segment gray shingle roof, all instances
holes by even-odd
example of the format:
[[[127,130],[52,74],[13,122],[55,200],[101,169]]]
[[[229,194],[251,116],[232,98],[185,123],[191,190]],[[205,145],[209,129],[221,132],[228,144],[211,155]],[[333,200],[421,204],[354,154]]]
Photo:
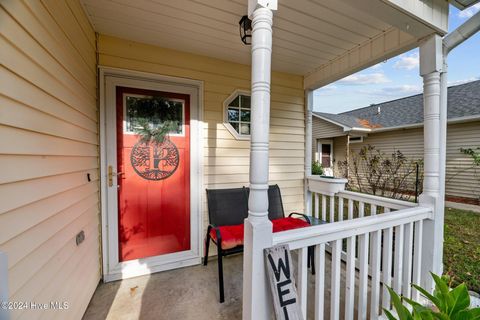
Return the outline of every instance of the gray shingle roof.
[[[345,126],[353,128],[384,128],[409,125],[423,123],[423,94],[412,96],[369,106],[338,114],[313,112],[322,117]],[[448,120],[469,116],[480,115],[480,80],[447,88],[448,90]],[[377,112],[380,107],[380,113]]]

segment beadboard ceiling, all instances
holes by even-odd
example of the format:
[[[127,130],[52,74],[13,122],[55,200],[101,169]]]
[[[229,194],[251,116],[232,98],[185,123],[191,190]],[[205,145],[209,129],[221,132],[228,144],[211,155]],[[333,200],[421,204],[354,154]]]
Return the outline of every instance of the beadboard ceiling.
[[[100,33],[136,41],[208,56],[244,64],[250,64],[250,46],[246,46],[240,41],[238,22],[247,11],[246,0],[104,0],[82,0],[85,9],[96,31]],[[393,27],[370,15],[337,0],[282,0],[274,17],[273,57],[272,66],[274,70],[304,75],[327,62],[385,32]]]

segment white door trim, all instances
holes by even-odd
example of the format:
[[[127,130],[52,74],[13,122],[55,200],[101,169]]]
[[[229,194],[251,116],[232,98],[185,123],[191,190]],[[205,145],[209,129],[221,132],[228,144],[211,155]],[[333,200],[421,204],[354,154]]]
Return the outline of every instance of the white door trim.
[[[99,102],[100,114],[100,159],[101,193],[102,245],[102,254],[103,280],[107,282],[200,263],[203,246],[203,218],[202,213],[203,193],[203,81],[166,76],[122,69],[99,66],[99,88],[100,98]],[[115,101],[115,86],[121,86],[171,92],[190,95],[190,155],[191,159],[190,180],[191,196],[190,200],[191,214],[191,249],[187,251],[125,262],[119,262],[118,255],[118,224],[117,215],[108,213],[117,210],[116,205],[116,176],[112,187],[107,186],[107,166],[111,165],[116,168],[116,141],[108,141],[108,128],[116,125],[116,116],[107,112],[117,109],[112,107],[108,108],[107,101]],[[107,158],[107,154],[115,154],[111,159]]]
[[[322,161],[322,145],[330,145],[330,169],[333,165],[333,140],[331,139],[318,139],[317,142],[317,151],[318,157],[317,161],[321,162],[320,163],[321,165]]]

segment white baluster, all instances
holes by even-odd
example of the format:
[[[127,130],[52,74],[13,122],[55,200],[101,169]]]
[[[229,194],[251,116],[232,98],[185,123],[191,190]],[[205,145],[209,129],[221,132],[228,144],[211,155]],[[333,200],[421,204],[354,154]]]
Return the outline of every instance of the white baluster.
[[[327,205],[326,196],[324,195],[322,195],[322,218],[320,218],[324,221],[326,221],[326,209]]]
[[[344,209],[344,199],[343,197],[339,197],[338,210],[338,221],[343,221]]]
[[[308,280],[307,275],[308,271],[307,267],[308,251],[308,247],[305,247],[298,250],[298,283],[297,283],[300,306],[302,312],[305,320],[307,318],[306,314],[307,308],[307,298]]]
[[[347,249],[346,272],[346,286],[345,309],[345,320],[353,320],[354,316],[354,307],[355,303],[354,299],[355,295],[355,276],[356,272],[355,265],[355,244],[356,238],[357,237],[353,236],[347,239]]]
[[[408,297],[406,298],[411,298],[411,290],[412,272],[413,250],[413,223],[405,224],[404,238],[405,236],[404,244],[403,273],[403,277],[402,292],[403,296]]]
[[[363,202],[359,202],[359,208],[358,217],[364,217],[365,213],[365,203]]]
[[[332,275],[331,286],[331,308],[330,313],[331,311],[330,318],[332,320],[338,320],[340,316],[339,308],[340,304],[340,286],[341,264],[341,252],[342,240],[337,240],[332,242],[332,266],[331,271]]]
[[[415,222],[414,246],[413,276],[412,283],[420,286],[421,275],[422,257],[423,233],[423,220]],[[412,299],[419,302],[419,292],[414,287],[412,290]]]
[[[319,199],[319,195],[320,194],[316,193],[314,195],[315,212],[314,216],[317,218],[320,218],[320,214]]]
[[[403,263],[404,229],[404,224],[399,226],[395,227],[395,247],[394,252],[395,256],[394,261],[394,278],[393,288],[397,293],[401,294],[402,285]]]
[[[372,319],[377,319],[379,315],[380,289],[380,275],[381,253],[381,231],[377,231],[372,233],[371,258],[371,271],[372,275],[371,282],[371,305],[370,315]],[[377,206],[372,205],[371,210],[371,215],[376,215]]]
[[[369,268],[368,264],[369,244],[369,233],[367,233],[359,236],[359,261],[360,265],[359,286],[359,294],[358,315],[358,319],[362,320],[367,318],[367,305],[368,283],[368,274]]]
[[[316,269],[315,280],[315,320],[322,320],[324,317],[324,308],[325,286],[325,244],[320,244],[315,246],[315,265]]]
[[[390,309],[390,296],[386,286],[391,287],[392,277],[391,279],[392,261],[393,239],[393,228],[388,228],[383,231],[383,255],[382,253],[383,261],[382,266],[383,284],[383,288],[382,305],[386,310]]]
[[[353,218],[353,200],[349,199],[348,202],[348,220],[352,220]]]
[[[330,221],[328,222],[334,222],[335,220],[335,198],[332,194],[329,198],[330,198]]]

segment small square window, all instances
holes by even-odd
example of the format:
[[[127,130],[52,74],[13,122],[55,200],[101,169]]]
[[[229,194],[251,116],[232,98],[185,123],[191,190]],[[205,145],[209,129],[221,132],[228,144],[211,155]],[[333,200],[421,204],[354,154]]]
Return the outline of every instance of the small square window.
[[[248,94],[240,93],[236,92],[229,97],[225,102],[225,111],[226,113],[225,118],[227,127],[238,139],[243,138],[248,138],[250,135],[251,107],[251,98]]]
[[[228,121],[231,122],[235,121],[239,121],[239,109],[229,108],[228,111]]]
[[[240,133],[243,135],[250,135],[250,124],[248,124],[242,123],[240,127]]]
[[[249,124],[250,120],[250,110],[242,110],[241,113],[241,121],[244,122],[248,122]]]

